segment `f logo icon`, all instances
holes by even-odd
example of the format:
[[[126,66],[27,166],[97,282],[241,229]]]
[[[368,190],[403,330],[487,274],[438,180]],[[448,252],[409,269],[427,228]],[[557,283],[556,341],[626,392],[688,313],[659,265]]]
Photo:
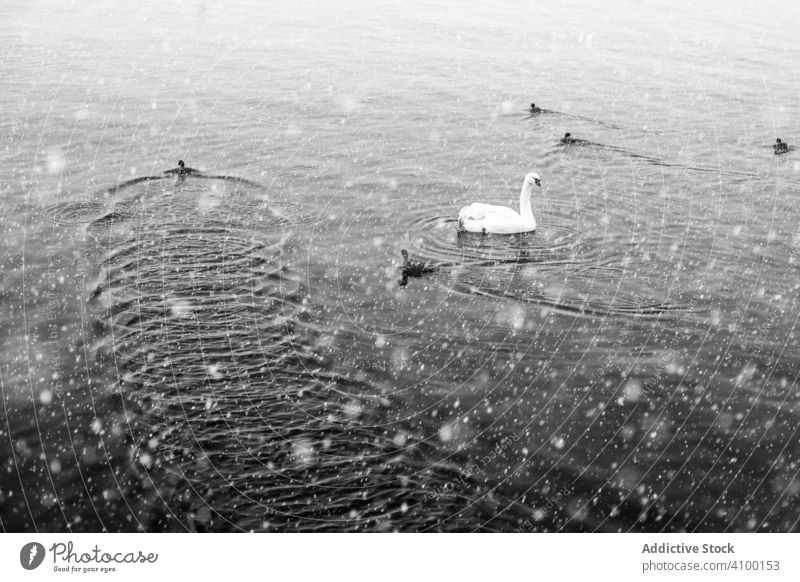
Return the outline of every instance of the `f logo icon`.
[[[45,549],[42,544],[35,542],[24,544],[20,552],[20,562],[23,568],[27,570],[33,570],[40,566],[45,557]]]

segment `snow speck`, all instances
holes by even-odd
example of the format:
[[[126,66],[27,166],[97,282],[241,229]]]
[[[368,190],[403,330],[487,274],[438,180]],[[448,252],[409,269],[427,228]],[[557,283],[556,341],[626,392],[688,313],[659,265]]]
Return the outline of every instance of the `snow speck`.
[[[346,416],[350,418],[354,418],[360,414],[362,410],[362,406],[361,403],[355,400],[351,400],[343,406],[343,411]]]
[[[49,173],[54,174],[62,173],[66,163],[66,159],[63,151],[59,148],[52,148],[47,151],[47,168]]]
[[[630,402],[638,402],[641,396],[642,390],[642,385],[638,380],[632,379],[628,380],[623,388],[623,396],[625,401]]]
[[[448,424],[441,427],[439,431],[439,437],[441,441],[446,443],[452,440],[454,436],[454,430],[452,424]]]
[[[293,453],[296,459],[302,464],[307,464],[311,462],[314,454],[313,447],[310,441],[306,439],[299,439],[293,446]]]

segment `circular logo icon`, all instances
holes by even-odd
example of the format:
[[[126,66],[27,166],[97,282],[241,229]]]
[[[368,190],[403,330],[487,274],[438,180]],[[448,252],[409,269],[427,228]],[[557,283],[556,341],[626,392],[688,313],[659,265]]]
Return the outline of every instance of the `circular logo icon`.
[[[45,549],[42,544],[35,542],[30,542],[23,546],[20,552],[20,562],[23,568],[27,570],[32,570],[41,565],[45,557]]]

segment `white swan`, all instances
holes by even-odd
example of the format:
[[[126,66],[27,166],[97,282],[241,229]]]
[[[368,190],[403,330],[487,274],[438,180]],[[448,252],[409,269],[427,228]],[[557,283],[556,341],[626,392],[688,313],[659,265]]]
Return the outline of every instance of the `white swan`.
[[[537,173],[529,173],[525,177],[520,197],[520,214],[510,208],[482,203],[474,203],[461,209],[459,213],[459,229],[471,232],[486,233],[510,234],[534,231],[536,227],[536,222],[531,209],[530,199],[533,185],[541,187],[540,178]]]

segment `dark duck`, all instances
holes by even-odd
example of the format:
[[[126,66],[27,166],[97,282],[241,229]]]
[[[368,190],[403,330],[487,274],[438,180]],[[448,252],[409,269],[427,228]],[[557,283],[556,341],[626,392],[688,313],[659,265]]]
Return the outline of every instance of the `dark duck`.
[[[184,160],[178,160],[178,167],[168,170],[163,173],[168,174],[174,174],[180,177],[184,177],[191,174],[196,174],[200,173],[194,168],[186,167]]]
[[[775,155],[779,155],[788,152],[790,148],[788,144],[784,142],[779,138],[777,138],[776,142],[773,146],[774,151]]]
[[[582,141],[584,141],[572,137],[570,133],[565,133],[564,137],[560,139],[560,143],[563,145],[570,145],[578,143]]]
[[[410,260],[407,250],[404,249],[400,251],[404,261],[400,268],[402,279],[400,283],[402,287],[406,284],[409,277],[420,277],[425,274],[435,272],[436,269],[421,261]]]

